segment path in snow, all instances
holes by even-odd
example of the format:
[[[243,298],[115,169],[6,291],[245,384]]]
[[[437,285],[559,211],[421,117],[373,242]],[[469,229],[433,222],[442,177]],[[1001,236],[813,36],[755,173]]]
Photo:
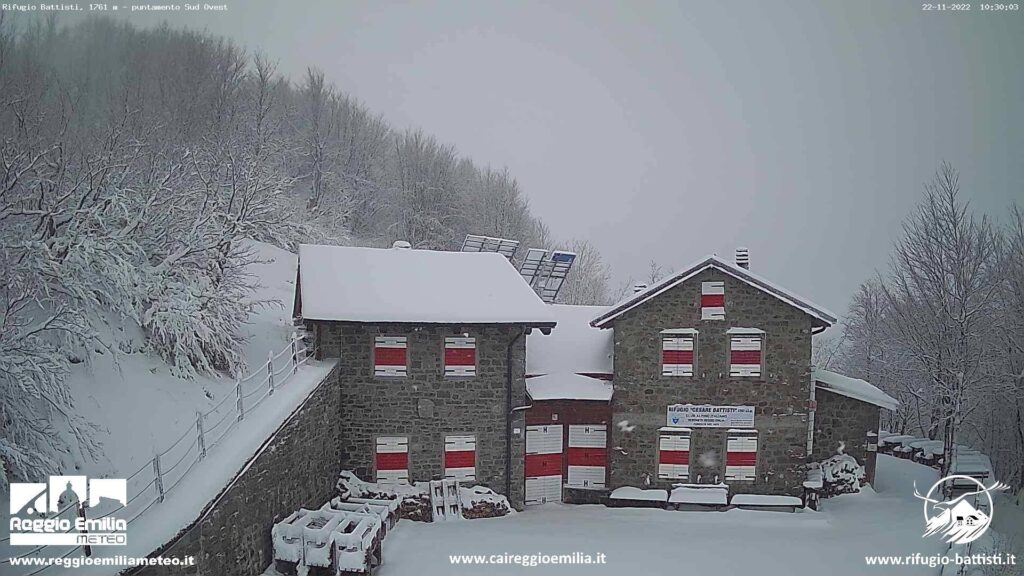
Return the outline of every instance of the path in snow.
[[[707,568],[717,574],[755,574],[759,576],[781,576],[825,570],[828,576],[883,574],[885,569],[866,567],[864,555],[940,554],[946,549],[937,539],[921,539],[924,527],[921,502],[913,497],[913,481],[926,490],[937,478],[934,470],[896,458],[879,456],[877,492],[869,488],[857,495],[848,495],[828,500],[822,512],[785,513],[733,510],[726,512],[681,512],[650,509],[616,509],[599,506],[547,505],[529,508],[524,512],[507,518],[428,524],[404,521],[385,541],[384,563],[377,576],[423,576],[490,573],[582,574],[667,573],[681,574]],[[607,554],[607,565],[541,566],[529,569],[518,566],[457,566],[448,562],[451,554],[569,554],[574,552]],[[935,575],[935,568],[907,567],[899,569],[900,576]]]

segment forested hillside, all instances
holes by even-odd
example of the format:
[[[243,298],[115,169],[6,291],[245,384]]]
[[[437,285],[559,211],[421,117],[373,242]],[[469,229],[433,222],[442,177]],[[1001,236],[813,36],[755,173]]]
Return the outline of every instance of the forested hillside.
[[[521,189],[509,171],[478,166],[451,146],[417,130],[400,130],[334,85],[313,67],[296,79],[278,73],[273,55],[253,54],[225,39],[198,32],[168,28],[140,29],[111,19],[91,19],[69,27],[51,18],[0,19],[0,309],[0,491],[12,480],[38,478],[53,471],[59,451],[95,452],[90,426],[74,410],[64,381],[71,366],[110,344],[96,335],[127,323],[140,327],[146,339],[141,350],[121,350],[159,355],[181,379],[201,373],[237,374],[244,369],[240,328],[256,307],[276,304],[252,300],[256,280],[244,271],[256,258],[248,238],[292,249],[300,241],[386,246],[405,239],[418,249],[457,249],[467,232],[520,239],[524,246],[575,249],[581,257],[562,295],[570,303],[606,303],[608,276],[597,251],[584,240],[559,241],[532,211]],[[54,441],[52,422],[60,420],[75,434],[64,445]]]

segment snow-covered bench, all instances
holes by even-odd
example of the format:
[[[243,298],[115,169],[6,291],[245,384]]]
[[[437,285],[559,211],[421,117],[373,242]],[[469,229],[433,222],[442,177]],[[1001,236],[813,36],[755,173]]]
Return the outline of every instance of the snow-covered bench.
[[[905,441],[910,442],[920,440],[922,439],[909,435],[891,435],[886,437],[882,437],[879,441],[879,453],[892,454],[897,447],[902,447],[902,442]]]
[[[341,572],[358,572],[367,573],[382,562],[382,541],[385,522],[379,512],[367,508],[363,511],[336,510],[328,502],[319,510],[300,509],[273,526],[272,535],[275,567],[278,572],[292,575],[301,567],[334,574]]]
[[[803,508],[803,501],[799,497],[776,495],[750,494],[734,494],[730,500],[730,504],[741,509],[794,512],[799,508]]]
[[[668,494],[667,490],[661,489],[644,489],[628,486],[616,488],[609,496],[606,504],[610,507],[651,507],[664,508],[668,499]]]
[[[272,535],[273,553],[277,570],[284,573],[293,572],[296,565],[303,564],[303,548],[302,531],[304,527],[311,519],[302,509],[291,514],[282,521],[275,524],[272,529]]]
[[[720,510],[725,508],[728,504],[729,487],[725,484],[675,484],[669,498],[669,506],[679,510]]]
[[[382,524],[382,530],[386,535],[386,532],[395,526],[399,518],[398,507],[397,501],[393,500],[376,500],[362,499],[366,502],[357,502],[353,500],[343,501],[338,497],[336,497],[323,507],[339,511],[375,514],[380,517]]]
[[[919,463],[931,466],[937,465],[944,452],[944,442],[940,440],[919,440],[910,443],[911,453],[911,459]]]
[[[357,514],[350,514],[333,534],[331,540],[333,556],[332,566],[336,574],[352,572],[369,573],[371,568],[382,563],[382,548],[379,536],[382,525],[380,518],[375,515]]]
[[[803,490],[802,503],[802,507],[809,507],[814,510],[818,509],[820,500],[824,486],[824,475],[819,463],[814,463],[807,469],[806,478],[802,485]]]

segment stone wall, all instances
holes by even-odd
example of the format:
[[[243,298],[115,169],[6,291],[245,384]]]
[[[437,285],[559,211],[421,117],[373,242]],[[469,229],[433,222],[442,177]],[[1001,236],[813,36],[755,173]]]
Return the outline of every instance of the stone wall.
[[[197,521],[161,550],[152,554],[174,557],[196,556],[196,565],[188,568],[162,567],[145,567],[130,573],[147,576],[161,576],[167,574],[196,574],[212,576],[249,576],[262,573],[272,561],[271,529],[274,523],[299,508],[317,508],[330,499],[340,470],[341,430],[337,415],[340,408],[340,395],[337,386],[338,366],[325,379],[267,441],[267,445]]]
[[[340,417],[344,440],[340,464],[367,479],[374,479],[374,447],[377,436],[408,436],[410,445],[409,460],[410,481],[424,481],[443,476],[444,436],[474,434],[476,441],[476,477],[478,482],[502,494],[506,493],[506,358],[508,345],[524,328],[510,325],[478,325],[457,327],[396,325],[387,326],[322,323],[316,328],[319,340],[325,355],[342,357],[338,383],[341,393]],[[408,376],[399,378],[375,378],[373,362],[374,338],[378,335],[407,336]],[[464,335],[476,338],[477,376],[470,378],[445,378],[443,362],[444,337]],[[511,462],[511,494],[507,494],[513,506],[521,510],[524,497],[523,465],[525,448],[524,414],[522,410],[514,412]],[[512,363],[512,408],[526,405],[525,366],[525,335],[520,335],[513,346]]]
[[[752,482],[729,481],[734,491],[799,495],[804,478],[808,427],[807,404],[810,394],[811,316],[760,290],[715,269],[708,269],[683,283],[651,299],[615,319],[613,424],[610,428],[610,445],[619,448],[611,451],[611,489],[623,485],[643,486],[648,475],[653,486],[668,488],[672,482],[657,480],[658,429],[666,425],[666,408],[671,404],[751,405],[755,407],[755,427],[759,432],[756,480]],[[765,331],[763,376],[757,378],[731,378],[728,371],[729,338],[725,331],[732,327],[756,328]],[[696,366],[694,377],[662,377],[661,372],[661,330],[674,328],[693,328],[699,330]],[[691,481],[712,482],[716,475],[724,479],[725,429],[694,428],[691,438]],[[726,320],[701,320],[700,302],[701,282],[724,281]],[[634,427],[630,433],[617,426],[624,421]]]
[[[877,451],[867,451],[869,431],[877,435],[872,438],[876,447],[880,421],[880,408],[872,404],[834,393],[818,386],[814,392],[817,403],[814,422],[815,434],[812,456],[813,461],[822,461],[836,454],[841,442],[844,446],[844,452],[852,456],[868,470],[868,482],[873,483]]]

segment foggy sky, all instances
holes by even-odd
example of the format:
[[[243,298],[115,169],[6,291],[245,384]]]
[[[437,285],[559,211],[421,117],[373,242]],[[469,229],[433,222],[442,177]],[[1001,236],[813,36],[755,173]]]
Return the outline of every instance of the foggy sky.
[[[842,315],[856,286],[886,264],[901,223],[942,159],[959,167],[966,195],[977,209],[1001,216],[1013,198],[1024,199],[1024,13],[968,13],[922,12],[918,0],[675,2],[281,2],[229,1],[229,13],[128,16],[134,23],[149,24],[164,18],[173,24],[205,27],[279,59],[281,72],[297,77],[310,64],[399,128],[418,126],[481,164],[509,168],[528,195],[535,211],[560,238],[588,238],[600,248],[618,283],[644,273],[651,258],[673,270],[712,252],[731,257],[735,245],[749,246],[753,270]]]

